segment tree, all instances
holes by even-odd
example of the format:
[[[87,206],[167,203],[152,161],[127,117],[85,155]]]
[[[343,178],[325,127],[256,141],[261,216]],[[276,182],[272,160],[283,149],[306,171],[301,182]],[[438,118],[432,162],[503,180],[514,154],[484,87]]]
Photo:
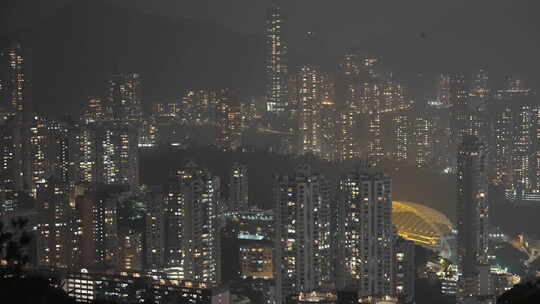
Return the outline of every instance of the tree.
[[[30,242],[31,238],[29,234],[25,229],[26,225],[28,221],[23,218],[18,218],[16,219],[12,219],[10,225],[10,229],[6,229],[5,224],[0,221],[0,261],[5,265],[0,273],[3,277],[6,275],[17,276],[21,276],[22,268],[28,261],[28,255],[26,249]]]
[[[33,304],[35,303],[40,304],[55,303],[64,304],[75,304],[74,299],[70,298],[62,289],[52,287],[49,279],[44,278],[37,276],[29,275],[23,272],[23,267],[28,263],[28,256],[27,247],[31,240],[30,234],[25,229],[28,221],[23,218],[12,219],[9,228],[2,222],[0,222],[0,259],[3,265],[0,269],[0,296],[2,303]]]
[[[519,284],[516,285],[512,288],[501,295],[497,300],[497,304],[525,304],[540,303],[540,278],[536,278],[536,279]]]

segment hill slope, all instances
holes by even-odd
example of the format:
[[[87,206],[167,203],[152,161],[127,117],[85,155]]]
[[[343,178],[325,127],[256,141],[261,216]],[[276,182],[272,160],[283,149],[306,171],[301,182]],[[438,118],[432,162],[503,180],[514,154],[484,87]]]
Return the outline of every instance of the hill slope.
[[[88,95],[102,95],[105,91],[105,82],[112,71],[132,71],[141,73],[143,77],[143,93],[147,104],[161,99],[179,96],[183,89],[197,87],[225,87],[256,88],[261,86],[262,62],[262,45],[258,38],[232,32],[212,23],[189,20],[176,20],[142,13],[135,10],[117,7],[99,0],[94,1],[76,1],[57,11],[55,15],[28,29],[18,30],[9,34],[9,39],[22,41],[23,45],[32,49],[32,60],[34,100],[36,109],[42,112],[54,113],[77,110]]]

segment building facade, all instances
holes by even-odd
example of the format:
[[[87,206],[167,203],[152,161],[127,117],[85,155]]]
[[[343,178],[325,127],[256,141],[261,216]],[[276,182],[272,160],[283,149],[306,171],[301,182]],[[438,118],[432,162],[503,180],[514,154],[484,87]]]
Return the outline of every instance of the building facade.
[[[459,303],[479,303],[480,299],[486,299],[493,295],[490,286],[490,268],[488,262],[488,221],[489,213],[487,167],[487,147],[474,136],[465,136],[458,150],[457,185],[457,213],[458,223],[456,227],[458,232],[457,237],[457,249],[459,278],[457,298]],[[480,303],[492,303],[488,301]]]
[[[338,289],[357,292],[359,299],[393,299],[395,295],[394,276],[394,251],[395,233],[392,223],[392,200],[391,179],[380,173],[368,173],[364,168],[341,177],[337,210],[337,267],[336,272]]]
[[[309,166],[305,165],[298,168],[295,175],[276,176],[274,191],[276,226],[275,247],[276,254],[275,258],[276,290],[278,303],[285,303],[287,298],[301,292],[328,291],[333,288],[333,273],[331,239],[331,202],[328,182],[322,175],[312,174]]]

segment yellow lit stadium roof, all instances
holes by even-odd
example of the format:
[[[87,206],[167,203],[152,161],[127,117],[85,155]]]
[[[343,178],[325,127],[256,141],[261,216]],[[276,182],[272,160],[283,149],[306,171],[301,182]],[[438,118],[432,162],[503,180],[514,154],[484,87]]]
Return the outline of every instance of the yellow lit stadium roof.
[[[441,237],[452,231],[453,225],[445,215],[438,211],[422,205],[410,202],[400,201],[393,201],[392,212],[392,221],[398,230],[398,234],[405,239],[410,240],[420,245],[429,246],[439,246]]]

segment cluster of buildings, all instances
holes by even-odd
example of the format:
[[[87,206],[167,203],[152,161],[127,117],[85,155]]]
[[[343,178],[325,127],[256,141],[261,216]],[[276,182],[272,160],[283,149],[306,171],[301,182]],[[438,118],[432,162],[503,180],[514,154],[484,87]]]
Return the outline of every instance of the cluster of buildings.
[[[374,164],[389,160],[448,173],[457,170],[457,149],[464,134],[477,136],[487,145],[489,152],[489,182],[503,187],[508,199],[514,201],[538,201],[540,168],[539,147],[540,107],[536,93],[525,86],[520,79],[508,78],[502,89],[495,89],[487,72],[482,69],[470,77],[459,74],[441,74],[433,97],[428,97],[426,93],[416,94],[394,78],[392,73],[385,72],[377,58],[357,55],[353,53],[345,55],[334,72],[325,71],[312,60],[304,64],[300,62],[293,68],[288,59],[287,23],[283,12],[277,7],[270,11],[267,22],[266,41],[266,68],[267,84],[266,99],[268,112],[286,120],[290,136],[284,152],[294,154],[313,154],[329,161],[341,161],[360,158],[367,159]],[[284,128],[277,123],[275,128]]]
[[[185,128],[208,126],[217,129],[214,144],[226,152],[242,148],[244,131],[254,127],[283,137],[277,151],[295,155],[311,154],[331,162],[365,159],[374,166],[387,159],[457,175],[457,270],[445,284],[461,303],[493,303],[498,290],[488,251],[489,183],[500,186],[510,201],[540,201],[540,106],[534,93],[513,79],[504,90],[493,91],[483,70],[471,80],[459,75],[441,75],[438,97],[424,104],[412,101],[403,84],[383,72],[377,59],[350,54],[344,56],[337,73],[328,73],[312,62],[292,69],[288,61],[285,16],[277,6],[269,11],[266,35],[266,111],[258,111],[256,102],[231,89],[188,90],[179,100],[154,104],[150,116],[143,115],[140,74],[132,73],[111,74],[105,96],[90,97],[79,120],[52,120],[33,113],[29,56],[18,44],[0,51],[0,213],[3,219],[22,215],[29,218],[35,241],[30,255],[33,266],[57,270],[78,301],[87,302],[99,298],[130,302],[148,297],[157,303],[166,303],[167,297],[182,297],[193,303],[228,303],[230,295],[220,287],[231,281],[243,282],[261,293],[266,304],[313,302],[406,303],[414,302],[414,244],[439,247],[441,234],[451,231],[447,218],[423,219],[436,236],[422,231],[406,231],[392,220],[396,210],[410,216],[421,208],[401,205],[393,209],[391,178],[364,166],[342,175],[337,184],[303,164],[292,174],[276,175],[273,187],[273,211],[250,209],[247,166],[235,162],[224,180],[192,161],[174,170],[166,184],[155,186],[140,185],[139,176],[139,150],[160,146],[188,147],[190,140]]]

